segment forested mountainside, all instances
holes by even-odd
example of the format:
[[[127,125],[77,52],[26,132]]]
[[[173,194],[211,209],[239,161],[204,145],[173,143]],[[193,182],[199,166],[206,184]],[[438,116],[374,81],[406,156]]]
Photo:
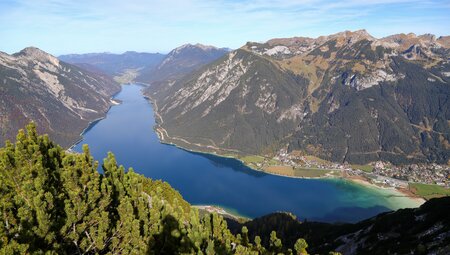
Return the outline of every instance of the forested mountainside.
[[[282,239],[285,245],[289,246],[294,244],[298,237],[305,238],[310,246],[308,250],[311,254],[325,254],[332,249],[347,255],[358,254],[450,254],[450,214],[450,197],[429,200],[419,208],[405,209],[381,214],[372,218],[353,224],[334,224],[314,222],[299,222],[293,215],[286,213],[275,213],[241,224],[229,219],[229,226],[233,233],[238,233],[243,226],[247,227],[250,239],[257,235],[262,237],[262,244],[267,245],[270,241],[270,233],[275,230],[278,237]]]
[[[6,139],[13,140],[19,129],[31,121],[38,123],[40,133],[48,133],[51,138],[63,146],[68,147],[80,138],[80,133],[88,126],[89,122],[104,116],[111,105],[111,96],[120,90],[120,85],[107,76],[93,72],[89,72],[76,66],[63,62],[51,55],[36,48],[30,47],[11,55],[1,52],[0,53],[0,143],[4,143]]]
[[[136,80],[138,82],[152,85],[153,87],[166,86],[166,84],[171,84],[185,75],[192,72],[213,61],[221,57],[229,51],[229,49],[223,48],[217,48],[213,46],[208,46],[200,44],[186,44],[172,50],[165,57],[156,67],[149,67],[142,70]]]
[[[450,37],[436,37],[432,35],[399,34],[379,39],[373,37],[363,30],[352,32],[348,31],[314,39],[300,37],[269,40],[265,43],[249,43],[176,82],[150,88],[146,92],[156,105],[160,119],[160,126],[166,130],[170,142],[188,141],[182,145],[193,149],[218,148],[243,154],[273,154],[281,149],[296,150],[335,162],[366,163],[381,160],[398,164],[422,162],[448,164],[450,152]]]
[[[152,68],[156,66],[164,59],[165,55],[158,53],[144,53],[129,51],[122,54],[104,53],[71,54],[66,55],[62,55],[58,57],[61,60],[70,63],[80,65],[89,65],[95,67],[112,76],[119,76],[128,70],[139,70],[147,68]]]
[[[38,136],[34,124],[29,124],[26,131],[20,130],[15,144],[8,142],[0,151],[0,253],[5,254],[240,254],[276,254],[280,252],[292,254],[292,250],[282,244],[273,232],[270,244],[262,247],[259,236],[250,241],[245,227],[241,233],[236,235],[231,234],[223,217],[216,214],[207,214],[201,217],[197,209],[193,208],[167,183],[146,178],[134,172],[131,168],[127,171],[118,165],[112,153],[102,163],[103,174],[97,171],[98,163],[91,157],[87,144],[83,148],[83,153],[69,153],[54,143],[46,136]],[[302,238],[295,246],[298,254],[306,254],[307,243]]]

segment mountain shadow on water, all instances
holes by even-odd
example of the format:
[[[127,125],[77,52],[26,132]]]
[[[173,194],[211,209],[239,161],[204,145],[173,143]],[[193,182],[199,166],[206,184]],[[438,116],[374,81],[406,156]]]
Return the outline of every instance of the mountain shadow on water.
[[[246,166],[240,161],[236,159],[232,158],[223,157],[205,153],[188,151],[186,150],[187,152],[192,154],[201,156],[207,159],[215,166],[221,168],[227,168],[237,172],[245,173],[246,174],[255,177],[263,177],[267,175],[266,173],[258,171],[256,171]]]

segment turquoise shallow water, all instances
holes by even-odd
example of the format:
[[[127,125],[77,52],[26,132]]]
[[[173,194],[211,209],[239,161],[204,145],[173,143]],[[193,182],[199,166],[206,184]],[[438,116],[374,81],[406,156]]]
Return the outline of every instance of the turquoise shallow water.
[[[189,152],[170,145],[161,144],[153,129],[155,123],[151,104],[142,96],[139,85],[124,85],[122,91],[115,97],[123,103],[112,107],[105,118],[86,130],[82,141],[74,147],[74,151],[81,151],[82,144],[88,143],[92,153],[97,160],[103,159],[109,150],[115,154],[118,162],[126,167],[133,167],[135,171],[153,179],[161,179],[168,182],[183,195],[186,200],[192,204],[207,204],[223,206],[248,217],[256,217],[276,211],[289,211],[297,215],[300,219],[317,220],[331,222],[338,221],[353,222],[370,217],[378,213],[405,207],[418,206],[417,202],[404,197],[399,197],[397,192],[368,187],[341,179],[300,179],[271,175],[255,171],[245,166],[237,160],[206,154]]]

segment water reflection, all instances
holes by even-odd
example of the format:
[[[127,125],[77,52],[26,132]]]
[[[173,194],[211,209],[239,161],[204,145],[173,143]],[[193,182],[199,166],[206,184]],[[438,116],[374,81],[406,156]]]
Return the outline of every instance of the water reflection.
[[[213,166],[217,167],[218,168],[225,168],[230,169],[237,172],[244,173],[251,176],[256,177],[263,177],[267,175],[266,173],[256,171],[246,166],[240,161],[236,160],[232,158],[229,158],[217,156],[210,154],[205,153],[193,152],[185,150],[187,152],[194,155],[203,157],[209,160]]]

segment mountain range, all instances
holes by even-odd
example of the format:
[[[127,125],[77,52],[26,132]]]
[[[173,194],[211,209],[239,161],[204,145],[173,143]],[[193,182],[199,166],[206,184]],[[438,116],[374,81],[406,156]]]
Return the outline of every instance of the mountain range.
[[[166,82],[178,79],[184,75],[224,55],[229,50],[198,44],[187,44],[177,48],[166,55],[158,53],[141,53],[129,51],[122,54],[102,53],[74,54],[62,55],[57,58],[37,48],[30,47],[12,55],[0,52],[0,77],[3,81],[0,98],[0,108],[2,112],[0,119],[1,134],[0,143],[4,143],[6,139],[13,140],[17,130],[30,121],[35,121],[40,131],[47,133],[56,141],[63,146],[69,146],[79,139],[82,131],[92,121],[104,116],[111,105],[110,97],[121,90],[119,84],[137,80],[156,86],[160,82]]]
[[[142,53],[130,51],[120,54],[104,53],[70,54],[57,57],[61,60],[73,64],[90,71],[102,72],[111,76],[119,83],[139,82],[144,84],[156,86],[162,82],[172,82],[197,69],[215,60],[231,50],[227,48],[219,48],[212,46],[198,44],[186,44],[174,49],[167,54],[155,53]]]
[[[140,70],[149,68],[150,69],[155,67],[165,58],[165,54],[155,53],[143,53],[131,51],[126,52],[121,54],[105,53],[70,54],[66,55],[62,55],[58,57],[62,61],[73,64],[85,69],[90,70],[97,69],[115,78],[120,82],[125,83],[131,81],[138,75]]]
[[[165,132],[164,140],[190,149],[226,153],[272,155],[283,149],[316,156],[334,162],[363,164],[381,160],[398,164],[426,162],[448,163],[450,154],[450,37],[436,37],[432,35],[398,34],[379,39],[373,37],[364,30],[348,31],[316,38],[300,37],[273,39],[263,43],[250,42],[238,49],[230,52],[219,59],[175,81],[168,81],[163,85],[146,88],[146,93],[155,104],[160,126]]]
[[[162,82],[171,83],[175,82],[178,79],[221,57],[231,50],[224,48],[219,48],[212,46],[203,45],[198,43],[196,44],[186,44],[176,48],[169,52],[161,62],[156,67],[148,67],[141,71],[140,74],[135,81],[156,86]]]
[[[36,123],[40,132],[49,134],[51,138],[66,148],[81,138],[80,133],[93,121],[104,116],[112,104],[110,97],[120,90],[120,85],[106,75],[94,72],[90,72],[59,60],[55,57],[37,48],[30,47],[11,55],[1,52],[0,53],[0,144],[4,144],[6,139],[14,140],[17,131],[31,121]]]
[[[86,98],[98,95],[109,97],[119,89],[110,76],[121,82],[137,82],[148,85],[144,92],[154,104],[158,119],[158,128],[164,130],[162,140],[190,149],[227,154],[272,156],[283,150],[314,156],[334,162],[364,164],[377,161],[387,161],[395,164],[430,163],[448,164],[450,155],[450,85],[450,36],[438,37],[431,35],[399,34],[377,39],[363,30],[353,32],[349,31],[316,38],[297,37],[272,39],[264,43],[249,42],[237,50],[194,44],[188,44],[178,47],[167,54],[126,52],[122,54],[97,53],[64,55],[58,58],[49,57],[42,52],[29,61],[51,63],[56,62],[55,70],[47,68],[47,72],[67,72],[57,65],[68,66],[82,74],[72,77],[73,81],[85,76],[93,78],[92,82],[103,84],[102,89],[86,94]],[[14,81],[22,86],[39,76],[30,64],[24,62],[25,52],[11,55],[2,52],[2,77],[5,85]],[[2,123],[18,122],[2,129],[3,137],[10,137],[25,120],[38,119],[23,109],[14,109],[25,116],[22,121],[2,117]],[[39,89],[52,90],[52,82],[46,77]],[[59,92],[53,92],[54,104],[66,100]],[[11,93],[6,86],[2,94],[4,106]],[[92,84],[87,80],[75,83],[80,89],[86,89],[83,84]],[[77,116],[85,125],[94,118]],[[10,75],[14,65],[22,65],[21,70]],[[104,112],[110,105],[106,104],[93,111]],[[69,143],[58,137],[57,141],[65,145]],[[68,81],[57,78],[64,86]],[[8,103],[20,102],[18,97]],[[75,136],[71,130],[70,135],[72,141]]]
[[[39,133],[48,133],[50,137],[38,136],[33,124],[28,126],[27,132],[19,131],[16,143],[0,148],[0,169],[3,212],[0,216],[1,249],[21,253],[67,252],[77,250],[81,253],[154,252],[164,254],[203,252],[232,253],[256,252],[287,253],[295,248],[299,254],[307,248],[306,239],[311,253],[326,253],[339,250],[345,254],[449,254],[450,198],[431,199],[418,208],[388,212],[354,224],[333,224],[299,221],[289,213],[277,213],[244,222],[230,219],[226,223],[220,215],[205,213],[203,217],[166,183],[150,180],[118,165],[112,153],[104,160],[103,173],[97,172],[98,166],[85,145],[83,153],[73,155],[51,141],[53,140],[67,148],[80,138],[80,134],[91,122],[103,117],[114,102],[110,98],[121,89],[113,77],[120,81],[137,81],[149,85],[143,91],[154,103],[161,139],[191,149],[226,153],[272,155],[280,150],[295,151],[336,162],[365,163],[381,160],[399,164],[420,162],[449,164],[450,148],[450,37],[436,37],[431,35],[400,34],[377,39],[363,30],[313,38],[300,37],[273,39],[263,43],[250,42],[233,51],[200,45],[184,45],[166,55],[130,53],[103,59],[102,54],[74,55],[57,58],[39,49],[30,47],[14,54],[0,53],[0,143],[14,139],[17,131],[31,121],[35,122]],[[133,56],[128,61],[124,55]]]

